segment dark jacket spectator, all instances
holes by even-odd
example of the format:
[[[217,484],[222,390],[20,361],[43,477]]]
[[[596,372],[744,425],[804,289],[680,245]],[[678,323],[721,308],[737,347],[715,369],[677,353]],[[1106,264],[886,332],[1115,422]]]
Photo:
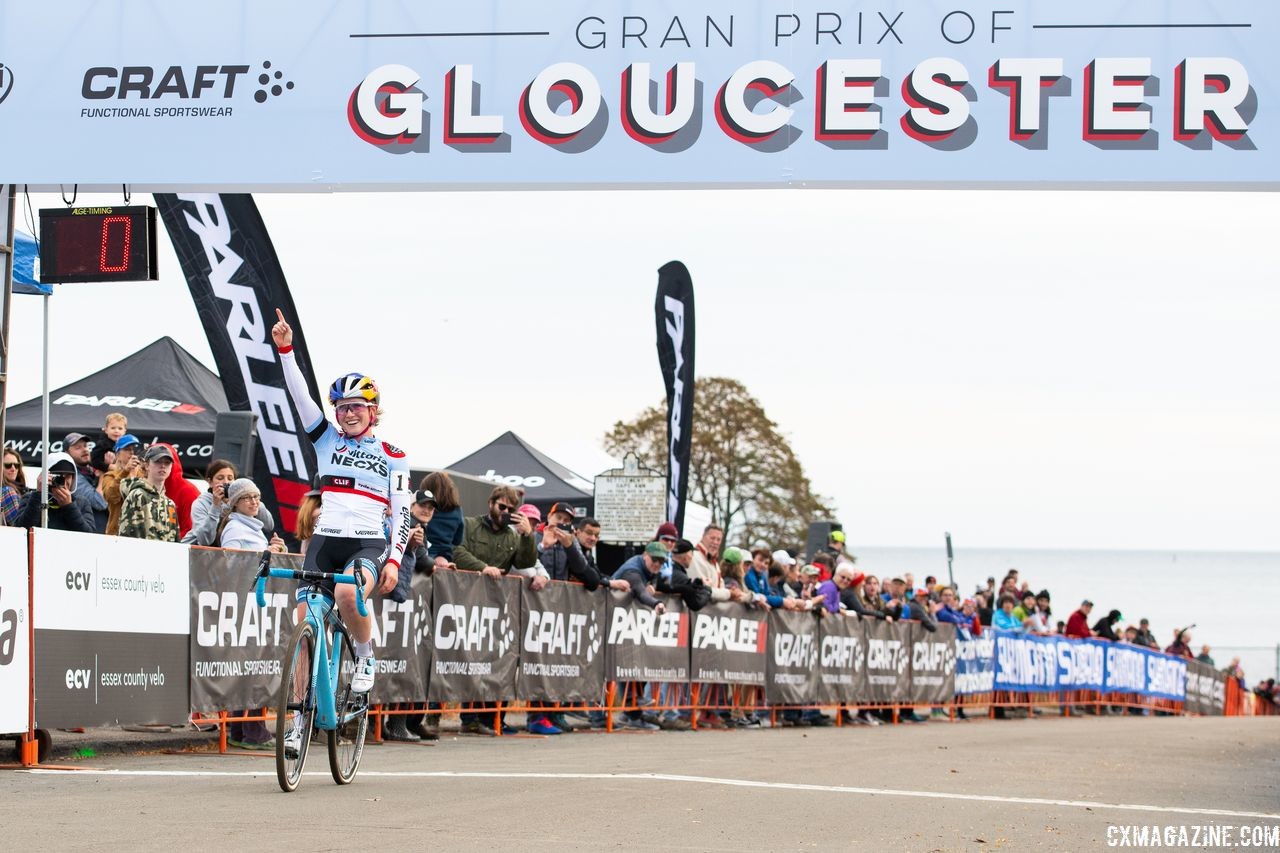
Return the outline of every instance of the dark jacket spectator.
[[[572,530],[573,508],[564,503],[555,503],[549,511],[546,524],[537,540],[538,558],[552,580],[566,581],[572,578],[580,581],[592,592],[599,587],[601,580],[598,571],[591,570]]]
[[[76,465],[66,453],[52,453],[49,458],[50,485],[49,490],[48,528],[87,533],[96,532],[91,517],[73,497],[77,475]],[[41,523],[41,489],[38,482],[37,488],[24,494],[19,510],[15,526],[30,527],[39,527]]]
[[[1115,642],[1119,641],[1119,636],[1115,633],[1114,626],[1123,619],[1122,614],[1117,610],[1113,609],[1108,614],[1097,621],[1092,628],[1097,637],[1109,640]]]
[[[658,542],[650,542],[642,553],[633,556],[624,562],[614,574],[613,579],[625,581],[631,588],[631,595],[642,604],[651,607],[659,606],[661,602],[653,596],[648,587],[657,581],[663,566],[669,558],[665,546]]]
[[[1150,630],[1148,619],[1141,619],[1139,625],[1136,636],[1135,641],[1138,645],[1142,645],[1152,649],[1158,649],[1159,645],[1154,636]]]
[[[3,470],[0,476],[0,516],[0,524],[16,525],[23,497],[29,490],[26,485],[22,460],[19,454],[11,449],[4,449],[3,454]]]
[[[454,561],[460,570],[481,571],[492,574],[508,572],[512,569],[532,568],[538,562],[535,539],[528,521],[523,515],[515,512],[518,499],[513,488],[499,485],[490,493],[489,514],[465,519],[463,542],[454,548]]]
[[[108,516],[108,506],[105,499],[98,489],[98,475],[90,464],[91,449],[86,435],[74,431],[64,437],[63,452],[71,458],[77,469],[77,475],[74,497],[82,514],[88,517],[96,532],[105,532]]]
[[[457,490],[451,478],[445,472],[433,472],[422,480],[420,488],[431,492],[434,497],[436,510],[425,530],[429,559],[438,564],[441,559],[448,564],[454,563],[454,550],[464,542],[464,519]]]

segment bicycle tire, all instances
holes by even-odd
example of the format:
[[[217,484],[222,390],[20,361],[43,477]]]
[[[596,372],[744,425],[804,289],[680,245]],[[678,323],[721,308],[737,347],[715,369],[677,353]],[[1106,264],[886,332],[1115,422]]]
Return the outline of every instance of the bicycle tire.
[[[314,697],[310,692],[312,671],[315,649],[315,632],[311,621],[304,620],[295,627],[282,659],[282,677],[276,703],[276,766],[278,782],[283,791],[292,792],[299,786],[314,726],[316,711]],[[302,737],[297,756],[292,758],[286,754],[285,741],[298,713],[302,715]],[[298,654],[304,648],[305,655]]]
[[[349,688],[354,669],[355,654],[350,639],[345,630],[335,630],[333,642],[339,656],[338,677],[338,686],[335,693],[335,706],[341,718],[354,711],[358,711],[358,715],[347,723],[328,733],[328,749],[330,769],[335,783],[341,785],[348,784],[354,779],[362,756],[368,721],[368,694],[353,694]]]

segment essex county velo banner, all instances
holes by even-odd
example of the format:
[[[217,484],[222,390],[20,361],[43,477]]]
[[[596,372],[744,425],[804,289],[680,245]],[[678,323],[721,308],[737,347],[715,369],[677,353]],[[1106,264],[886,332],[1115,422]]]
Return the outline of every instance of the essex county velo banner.
[[[1280,183],[1278,99],[1280,7],[1274,0],[1134,0],[1075,4],[1052,0],[934,3],[891,0],[875,5],[733,0],[640,4],[618,0],[546,0],[540,3],[369,3],[364,0],[275,0],[269,3],[146,4],[122,0],[63,0],[57,3],[6,2],[0,15],[0,53],[11,82],[0,110],[6,127],[30,129],[7,137],[0,180],[53,192],[59,183],[112,192],[124,181],[138,191],[291,189],[305,191],[439,188],[932,186],[1049,188],[1068,186],[1276,188]]]
[[[636,602],[629,591],[609,590],[607,615],[608,629],[606,651],[606,678],[620,682],[634,681],[689,682],[689,613],[678,596],[664,596],[663,601],[667,609],[659,616],[654,609]]]
[[[29,726],[29,701],[31,696],[30,647],[31,620],[28,598],[28,530],[0,526],[0,733],[25,733]]]
[[[583,585],[553,582],[536,592],[522,583],[521,596],[521,634],[517,694],[521,699],[576,704],[598,704],[603,700],[605,683],[605,623],[606,599],[603,590],[587,591]]]
[[[432,574],[432,614],[431,635],[433,654],[428,689],[429,700],[440,702],[480,701],[506,701],[515,697],[517,666],[517,640],[520,630],[520,583],[514,578],[492,578],[475,572],[443,571]]]
[[[765,685],[768,625],[766,611],[731,602],[711,602],[692,615],[690,678],[694,681],[717,684]]]

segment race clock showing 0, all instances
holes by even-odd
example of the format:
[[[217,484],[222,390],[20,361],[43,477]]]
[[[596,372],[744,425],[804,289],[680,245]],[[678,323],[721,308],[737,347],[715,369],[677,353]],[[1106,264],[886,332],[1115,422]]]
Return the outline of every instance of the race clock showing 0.
[[[40,210],[40,280],[44,283],[138,281],[158,280],[156,217],[156,208],[148,206],[54,208]]]

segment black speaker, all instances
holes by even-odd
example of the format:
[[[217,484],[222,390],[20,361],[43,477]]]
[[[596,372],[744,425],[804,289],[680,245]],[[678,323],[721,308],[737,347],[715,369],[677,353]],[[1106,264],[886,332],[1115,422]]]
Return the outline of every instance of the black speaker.
[[[252,478],[254,460],[256,453],[256,429],[257,415],[250,412],[235,411],[217,413],[212,455],[212,459],[226,459],[235,465],[241,477]]]
[[[842,526],[839,522],[831,521],[816,521],[810,523],[806,541],[805,551],[806,559],[811,560],[817,552],[826,548],[831,532],[842,530]]]

